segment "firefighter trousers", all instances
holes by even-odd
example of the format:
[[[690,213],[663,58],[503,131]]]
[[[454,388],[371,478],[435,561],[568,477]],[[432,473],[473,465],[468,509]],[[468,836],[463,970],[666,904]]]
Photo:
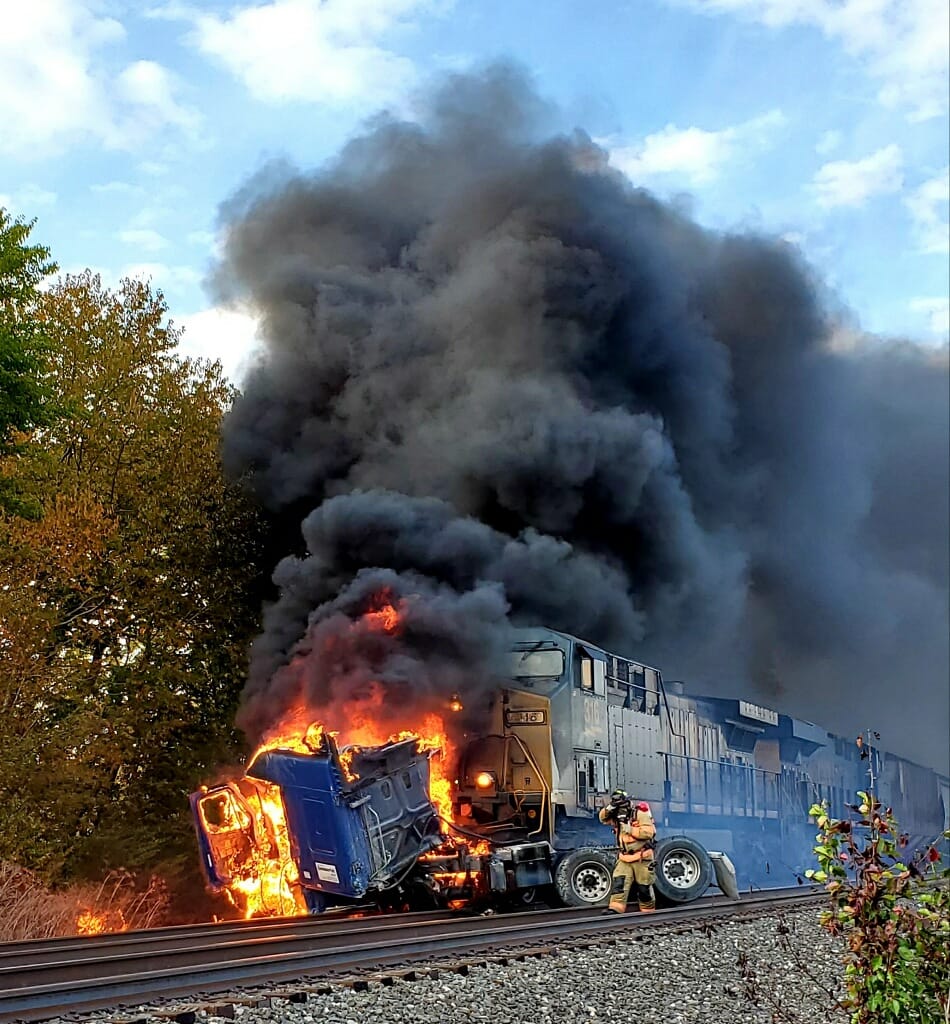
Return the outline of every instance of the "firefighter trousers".
[[[652,858],[629,863],[618,859],[613,871],[613,883],[609,909],[621,913],[625,911],[632,894],[635,893],[640,910],[646,912],[655,910],[655,896],[653,886],[655,878],[655,865]]]

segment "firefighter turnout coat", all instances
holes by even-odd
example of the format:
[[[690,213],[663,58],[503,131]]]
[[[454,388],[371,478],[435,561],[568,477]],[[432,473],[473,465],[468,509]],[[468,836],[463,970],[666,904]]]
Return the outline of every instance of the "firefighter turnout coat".
[[[637,900],[641,911],[651,911],[655,909],[655,895],[653,890],[654,872],[654,852],[656,828],[649,806],[644,801],[632,806],[629,821],[619,821],[611,817],[608,808],[601,809],[598,816],[601,822],[612,825],[616,833],[619,847],[618,859],[613,872],[613,886],[609,909],[622,914],[626,909],[632,891],[635,887]]]

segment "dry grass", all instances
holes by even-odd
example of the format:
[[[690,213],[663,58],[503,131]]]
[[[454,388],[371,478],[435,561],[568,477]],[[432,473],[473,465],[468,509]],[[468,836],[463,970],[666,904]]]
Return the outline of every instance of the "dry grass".
[[[9,862],[0,862],[0,941],[6,941],[119,931],[157,926],[163,923],[169,904],[167,888],[160,878],[152,878],[145,884],[127,872],[112,872],[100,883],[80,883],[61,889],[50,889],[32,872]]]

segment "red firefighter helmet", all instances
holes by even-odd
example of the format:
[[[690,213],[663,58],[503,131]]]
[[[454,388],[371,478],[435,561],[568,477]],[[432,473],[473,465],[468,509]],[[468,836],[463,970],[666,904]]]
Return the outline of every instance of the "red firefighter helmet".
[[[644,801],[641,801],[636,804],[636,810],[644,812],[649,812],[650,808],[648,803]]]

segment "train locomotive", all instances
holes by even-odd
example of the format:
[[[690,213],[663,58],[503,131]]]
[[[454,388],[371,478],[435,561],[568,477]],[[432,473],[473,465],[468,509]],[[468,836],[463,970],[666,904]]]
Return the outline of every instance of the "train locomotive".
[[[744,700],[690,695],[681,683],[664,683],[659,669],[620,657],[561,631],[520,629],[510,655],[509,684],[494,692],[488,729],[462,749],[452,795],[452,821],[439,817],[428,793],[430,753],[412,738],[366,750],[341,751],[327,734],[306,751],[267,750],[250,765],[242,779],[191,794],[203,869],[212,890],[231,889],[236,884],[276,886],[295,905],[281,912],[313,912],[369,901],[389,909],[464,906],[475,908],[524,905],[536,899],[579,907],[605,906],[610,895],[615,843],[613,831],[596,817],[617,786],[650,803],[659,828],[656,889],[659,902],[679,905],[699,898],[711,885],[734,897],[742,887],[776,887],[796,883],[811,863],[814,829],[807,816],[810,805],[825,798],[837,815],[865,784],[867,765],[854,745],[813,725]],[[876,791],[895,811],[914,844],[932,842],[947,825],[950,778],[875,749]],[[263,858],[272,870],[247,870]]]
[[[547,813],[554,848],[563,851],[602,844],[604,831],[595,814],[616,784],[650,803],[661,834],[684,833],[696,844],[728,854],[745,886],[774,887],[795,884],[813,863],[814,827],[807,814],[811,805],[826,799],[833,815],[845,816],[856,791],[868,788],[868,763],[852,739],[838,738],[820,727],[745,700],[692,695],[681,682],[665,683],[658,669],[613,654],[568,634],[546,629],[522,630],[509,668],[516,687],[501,693],[495,713],[496,737],[469,745],[461,774],[460,799],[470,799],[475,818],[496,819],[503,812],[481,772],[491,774],[492,756],[499,758],[502,772],[518,778],[515,764],[527,750],[552,784],[549,792],[524,794],[522,813]],[[950,777],[875,748],[872,753],[876,795],[894,809],[914,848],[934,842],[948,825]],[[705,874],[699,858],[691,858],[684,844],[670,864],[658,864],[658,886],[690,890],[690,880]]]

